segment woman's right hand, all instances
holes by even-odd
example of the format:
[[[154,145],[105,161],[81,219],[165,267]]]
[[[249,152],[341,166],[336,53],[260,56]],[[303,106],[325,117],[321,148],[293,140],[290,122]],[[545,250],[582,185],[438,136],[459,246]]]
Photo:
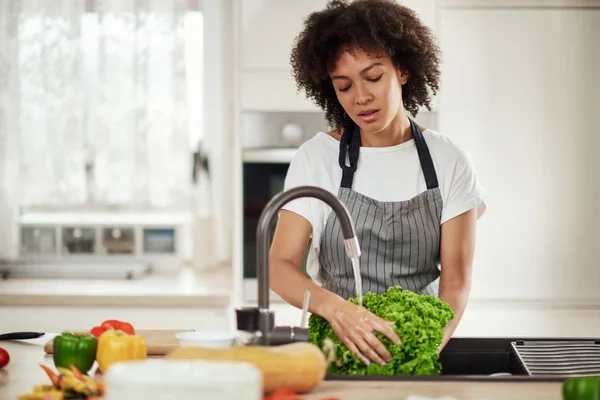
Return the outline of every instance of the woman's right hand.
[[[336,301],[331,310],[325,317],[341,342],[361,360],[365,365],[369,365],[371,361],[375,362],[383,366],[392,359],[389,352],[383,344],[374,334],[375,331],[379,332],[396,344],[400,344],[400,339],[396,333],[392,328],[394,322],[387,321],[375,315],[364,308],[353,304],[345,300],[341,299]]]

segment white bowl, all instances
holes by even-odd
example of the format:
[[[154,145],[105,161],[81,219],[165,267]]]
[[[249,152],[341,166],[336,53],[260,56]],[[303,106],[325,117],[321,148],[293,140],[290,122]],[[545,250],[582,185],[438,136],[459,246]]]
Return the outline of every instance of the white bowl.
[[[208,332],[194,331],[192,332],[184,332],[176,334],[176,337],[182,347],[196,346],[210,348],[228,348],[233,347],[236,339],[236,334],[227,332]]]

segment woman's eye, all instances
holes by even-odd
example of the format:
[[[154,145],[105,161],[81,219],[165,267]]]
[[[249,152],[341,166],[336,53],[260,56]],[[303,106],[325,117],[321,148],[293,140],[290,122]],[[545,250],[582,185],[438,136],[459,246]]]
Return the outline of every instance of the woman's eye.
[[[374,78],[367,78],[367,81],[372,82],[376,82],[380,80],[383,74],[380,75]],[[338,91],[342,92],[346,92],[350,89],[352,85],[347,86],[342,88],[339,88]]]

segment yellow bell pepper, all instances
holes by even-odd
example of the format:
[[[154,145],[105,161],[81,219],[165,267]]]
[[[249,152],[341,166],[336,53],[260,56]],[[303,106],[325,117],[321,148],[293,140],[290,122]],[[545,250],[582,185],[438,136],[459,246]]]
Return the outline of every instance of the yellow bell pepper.
[[[98,340],[98,346],[96,360],[101,371],[106,372],[111,365],[117,362],[125,361],[142,360],[147,359],[147,345],[143,337],[136,335],[131,335],[119,330],[108,330],[101,334]]]

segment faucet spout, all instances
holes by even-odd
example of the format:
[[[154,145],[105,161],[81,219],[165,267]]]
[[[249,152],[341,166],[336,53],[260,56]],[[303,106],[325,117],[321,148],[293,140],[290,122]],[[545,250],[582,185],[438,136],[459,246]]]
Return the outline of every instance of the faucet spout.
[[[269,201],[259,219],[257,231],[257,264],[259,321],[258,326],[261,336],[261,342],[269,346],[269,339],[273,326],[273,319],[271,318],[269,296],[270,285],[269,270],[269,254],[270,244],[272,239],[269,234],[280,209],[289,202],[302,197],[310,197],[318,199],[328,204],[339,220],[347,254],[350,258],[360,256],[361,252],[354,225],[349,212],[345,205],[327,190],[313,186],[300,186],[278,194]]]

